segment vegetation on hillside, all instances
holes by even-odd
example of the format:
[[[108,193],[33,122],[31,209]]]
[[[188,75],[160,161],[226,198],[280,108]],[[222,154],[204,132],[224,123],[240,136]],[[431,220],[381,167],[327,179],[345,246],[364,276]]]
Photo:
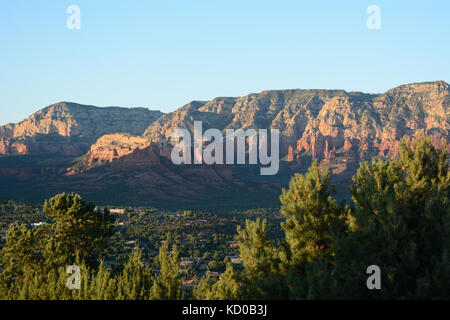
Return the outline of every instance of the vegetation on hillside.
[[[351,186],[352,202],[347,204],[334,201],[329,171],[314,163],[304,175],[296,174],[280,197],[283,220],[281,227],[282,238],[270,233],[274,226],[266,219],[248,220],[237,228],[236,243],[239,248],[240,265],[224,259],[224,271],[217,281],[208,273],[188,290],[183,290],[180,265],[179,246],[169,230],[163,230],[167,235],[159,248],[159,254],[149,263],[144,263],[142,250],[138,244],[119,268],[107,268],[102,260],[113,231],[113,217],[108,210],[99,210],[76,195],[59,194],[45,203],[44,211],[50,223],[33,228],[24,225],[11,225],[1,252],[0,299],[278,299],[450,299],[449,221],[450,213],[449,196],[450,176],[446,149],[436,150],[429,139],[419,138],[412,144],[402,140],[399,159],[389,160],[374,159],[361,164]],[[78,265],[81,271],[80,289],[68,289],[66,269],[68,265]],[[369,289],[370,265],[380,269],[379,289]]]

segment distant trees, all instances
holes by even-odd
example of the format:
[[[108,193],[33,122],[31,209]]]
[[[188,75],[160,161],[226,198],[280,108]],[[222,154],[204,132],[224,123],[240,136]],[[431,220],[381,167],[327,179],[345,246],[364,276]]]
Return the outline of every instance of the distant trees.
[[[288,190],[283,189],[280,199],[282,204],[281,211],[286,218],[282,226],[285,231],[286,241],[290,250],[290,264],[295,268],[299,268],[306,263],[315,261],[319,256],[331,260],[334,254],[333,249],[333,237],[342,233],[345,229],[345,213],[343,206],[338,204],[331,198],[335,188],[330,184],[330,176],[328,168],[321,169],[315,160],[305,175],[297,174],[290,181]]]
[[[333,190],[328,169],[322,168],[315,161],[305,175],[296,174],[280,196],[284,238],[276,242],[269,237],[270,231],[267,220],[246,221],[245,227],[237,227],[237,238],[242,266],[236,268],[225,258],[226,269],[217,282],[202,278],[190,297],[197,299],[409,299],[450,298],[449,219],[450,210],[449,199],[450,176],[446,149],[438,150],[432,146],[430,140],[420,137],[412,145],[402,140],[399,159],[362,162],[351,187],[352,202],[346,205],[332,200]],[[141,252],[138,247],[131,254],[121,270],[114,272],[98,262],[112,228],[112,218],[107,210],[95,211],[93,205],[85,203],[79,196],[61,194],[44,203],[44,210],[53,223],[31,229],[24,225],[14,225],[8,230],[6,244],[0,254],[3,270],[0,274],[0,299],[183,299],[179,272],[178,248],[174,245],[170,233],[162,244],[156,262],[146,266],[142,261]],[[66,286],[67,274],[65,268],[69,262],[80,266],[82,278],[80,290],[69,290]],[[369,265],[380,269],[380,289],[369,288],[367,284]],[[219,261],[218,252],[204,255]]]
[[[229,300],[242,298],[246,298],[245,296],[241,296],[241,285],[238,273],[236,273],[231,263],[228,263],[225,272],[221,276],[218,282],[214,283],[206,278],[202,278],[197,286],[194,290],[194,299],[201,300]]]
[[[77,253],[89,266],[95,267],[98,263],[101,252],[105,247],[109,238],[112,234],[112,225],[114,219],[107,209],[99,210],[95,210],[95,205],[91,203],[87,203],[78,195],[59,194],[44,203],[44,213],[54,221],[50,226],[55,241],[66,256],[68,261],[72,261]]]
[[[336,269],[343,281],[337,284],[341,287],[340,293],[343,297],[415,298],[449,298],[450,290],[449,223],[450,216],[449,193],[450,179],[446,148],[437,151],[428,139],[421,138],[415,140],[413,144],[402,141],[400,148],[400,159],[388,161],[374,160],[370,163],[362,163],[351,189],[353,199],[349,227],[350,231],[346,237],[339,239],[336,244]],[[382,282],[382,289],[372,292],[367,289],[363,280],[367,278],[366,269],[368,265],[377,265],[381,268]]]
[[[171,244],[171,237],[169,232],[167,239],[165,240],[160,248],[159,255],[159,273],[155,281],[151,294],[151,299],[156,300],[174,300],[181,299],[181,282],[178,273],[179,268],[178,251],[175,245],[172,248],[172,254],[169,253],[169,248]]]
[[[337,204],[331,197],[333,192],[328,169],[321,169],[316,161],[305,175],[297,174],[291,179],[288,190],[283,190],[280,200],[282,204],[281,211],[286,219],[282,226],[285,232],[285,239],[276,247],[267,237],[268,227],[264,221],[247,222],[245,229],[238,228],[238,240],[244,271],[232,276],[239,283],[237,291],[225,290],[233,293],[230,298],[351,299],[399,299],[450,298],[449,221],[449,192],[450,178],[446,148],[436,150],[429,139],[420,137],[411,145],[403,140],[400,146],[400,158],[391,160],[376,160],[362,163],[353,181],[351,189],[353,202],[349,205]],[[369,266],[379,266],[381,290],[370,290],[367,285]],[[217,299],[217,284],[208,286],[201,282],[202,294],[196,297]],[[235,287],[236,283],[231,283],[229,288]],[[210,295],[203,292],[209,288]]]
[[[131,253],[121,272],[115,274],[110,270],[105,268],[101,259],[101,255],[112,232],[113,217],[108,210],[96,210],[94,205],[83,201],[79,195],[60,194],[45,202],[44,211],[53,223],[33,228],[23,225],[13,225],[7,232],[6,244],[0,252],[0,260],[3,270],[0,274],[0,299],[116,299],[123,300],[146,299],[181,299],[181,283],[178,277],[178,268],[179,264],[176,246],[172,247],[176,254],[168,253],[170,237],[161,248],[159,258],[160,271],[158,276],[154,275],[152,268],[144,265],[141,259],[142,252],[137,248]],[[70,290],[67,286],[67,281],[70,275],[66,272],[67,265],[75,265],[81,269],[81,288]]]

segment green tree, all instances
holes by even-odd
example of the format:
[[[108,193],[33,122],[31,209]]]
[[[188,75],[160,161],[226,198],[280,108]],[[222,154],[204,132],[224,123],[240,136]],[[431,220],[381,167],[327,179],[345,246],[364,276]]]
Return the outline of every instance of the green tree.
[[[153,286],[151,294],[151,299],[156,300],[177,300],[182,298],[181,287],[181,282],[179,278],[179,266],[178,251],[176,245],[173,245],[171,254],[169,251],[169,247],[171,243],[171,237],[169,233],[166,240],[163,243],[159,250],[158,260],[160,267],[159,273]]]
[[[351,189],[354,205],[352,209],[351,232],[337,242],[337,267],[335,271],[336,286],[340,287],[340,296],[351,298],[423,298],[427,297],[448,298],[450,285],[450,268],[448,252],[449,244],[449,193],[450,177],[448,169],[447,152],[445,148],[438,150],[432,146],[430,139],[420,137],[411,145],[403,140],[400,146],[400,159],[388,161],[374,160],[370,163],[362,163],[354,180],[354,184]],[[365,279],[367,278],[366,269],[370,265],[377,265],[381,268],[382,290],[367,291]]]
[[[24,274],[24,270],[34,270],[37,272],[46,273],[63,265],[65,261],[60,245],[51,236],[51,228],[47,225],[29,229],[25,224],[11,226],[7,231],[6,242],[0,253],[0,258],[1,264],[5,267],[1,275],[1,279],[10,285],[13,278],[20,282]]]
[[[267,234],[268,230],[268,224],[266,219],[261,221],[259,218],[255,221],[246,220],[245,224],[245,228],[237,227],[237,234],[236,238],[239,247],[240,257],[246,273],[246,276],[250,281],[257,278],[268,274],[275,271],[277,267],[277,252]]]
[[[194,298],[198,300],[235,300],[240,298],[240,292],[241,286],[239,276],[235,271],[231,263],[228,263],[225,272],[221,275],[219,280],[215,283],[208,279],[204,278],[200,281],[198,285],[194,290]]]
[[[330,182],[330,176],[328,168],[321,170],[317,161],[314,161],[306,174],[295,174],[289,184],[289,190],[283,189],[280,198],[282,204],[281,213],[286,217],[286,221],[282,225],[285,232],[286,240],[290,250],[290,260],[293,267],[301,270],[305,263],[310,263],[320,256],[325,257],[331,260],[333,254],[333,239],[335,235],[345,231],[345,216],[343,207],[337,204],[332,198],[334,187]]]
[[[102,251],[106,246],[108,238],[112,235],[114,218],[107,209],[101,210],[95,210],[95,205],[91,203],[86,203],[79,195],[69,194],[59,194],[44,203],[44,211],[46,215],[53,219],[52,230],[55,241],[59,243],[69,262],[75,258],[75,252],[78,252],[81,258],[90,266],[96,266]]]
[[[85,203],[80,196],[60,194],[45,202],[44,209],[46,215],[54,221],[49,224],[31,228],[24,224],[11,227],[7,232],[6,243],[0,253],[0,261],[4,269],[0,276],[0,288],[5,292],[21,287],[22,295],[27,294],[38,297],[41,293],[30,293],[34,283],[39,284],[44,283],[45,275],[52,276],[51,283],[63,268],[76,261],[77,256],[90,267],[98,265],[100,254],[105,246],[112,229],[112,217],[107,210],[101,211],[94,210],[94,205]]]
[[[128,261],[125,265],[122,274],[117,278],[118,294],[118,299],[131,300],[145,300],[150,298],[153,282],[152,272],[149,268],[145,267],[141,259],[142,255],[142,250],[137,247],[131,254]]]
[[[240,259],[244,268],[241,277],[242,295],[249,299],[258,299],[281,298],[285,297],[284,288],[281,286],[283,275],[280,271],[280,266],[284,250],[275,247],[272,241],[268,236],[268,224],[266,219],[262,220],[258,219],[255,221],[246,220],[246,224],[243,230],[239,225],[237,229],[238,234],[236,237],[238,243],[240,254]]]

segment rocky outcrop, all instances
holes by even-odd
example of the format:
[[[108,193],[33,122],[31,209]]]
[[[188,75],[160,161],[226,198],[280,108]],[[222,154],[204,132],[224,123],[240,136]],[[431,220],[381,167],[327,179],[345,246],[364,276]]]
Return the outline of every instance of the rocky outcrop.
[[[61,102],[44,108],[18,124],[10,124],[0,127],[0,154],[9,154],[39,152],[60,153],[74,155],[80,155],[88,150],[90,145],[103,135],[121,132],[125,132],[136,135],[141,135],[150,124],[163,114],[159,111],[153,111],[143,108],[130,108],[108,107],[102,108],[65,102]]]
[[[324,104],[335,96],[343,96],[346,92],[337,90],[282,90],[278,91],[265,91],[258,94],[251,94],[245,97],[233,98],[217,98],[209,102],[195,101],[188,104],[174,112],[165,115],[150,125],[144,134],[154,141],[168,141],[174,129],[179,128],[185,128],[193,132],[193,121],[202,121],[204,129],[216,128],[225,132],[226,129],[250,128],[263,129],[278,128],[281,132],[281,151],[283,155],[287,154],[289,145],[294,145],[298,138],[302,134],[308,123],[314,119]]]
[[[336,155],[336,146],[333,146],[333,149],[330,148],[328,142],[328,140],[326,140],[324,154],[324,159],[329,160],[334,159]]]
[[[449,140],[449,110],[450,94],[448,84],[440,82],[423,83],[407,85],[391,90],[382,95],[370,96],[348,94],[346,97],[336,97],[325,103],[317,116],[313,121],[309,122],[297,144],[297,153],[312,151],[313,157],[321,159],[329,157],[330,149],[348,151],[353,148],[357,148],[361,152],[366,152],[370,155],[376,155],[390,157],[398,155],[398,147],[401,138],[414,136],[421,133],[427,136],[431,136],[433,141]]]
[[[288,154],[287,161],[290,162],[294,161],[294,149],[291,144],[288,148]]]
[[[165,199],[170,201],[201,199],[208,193],[214,194],[212,199],[222,199],[220,193],[234,192],[239,189],[238,198],[242,199],[241,190],[252,190],[248,195],[252,199],[256,193],[268,190],[273,194],[278,194],[282,183],[273,176],[270,181],[262,178],[255,179],[251,176],[260,174],[254,166],[228,166],[186,165],[176,166],[170,161],[171,135],[176,128],[187,128],[192,134],[194,121],[203,121],[203,129],[216,128],[224,132],[228,129],[280,129],[280,159],[288,160],[280,165],[280,179],[291,176],[295,172],[304,172],[314,158],[329,166],[334,178],[343,180],[347,185],[360,162],[373,156],[394,157],[398,155],[400,140],[411,141],[420,134],[431,137],[433,145],[440,147],[447,144],[449,151],[450,103],[450,92],[448,84],[442,81],[404,85],[381,94],[368,94],[338,90],[287,90],[267,91],[238,98],[219,98],[209,101],[194,101],[171,113],[162,115],[145,109],[99,108],[64,103],[51,106],[38,112],[19,124],[0,127],[0,154],[35,153],[40,156],[38,163],[27,163],[23,168],[16,160],[8,162],[8,157],[0,157],[0,177],[23,188],[26,181],[34,191],[45,187],[49,194],[64,191],[84,192],[100,197],[109,192],[117,193],[123,202],[138,203],[144,199]],[[44,158],[46,152],[73,156],[68,160],[64,157],[57,167]],[[4,186],[3,192],[15,191]]]
[[[149,139],[143,137],[130,135],[130,134],[119,133],[117,134],[105,135],[97,140],[96,143],[91,146],[90,150],[87,155],[88,157],[88,163],[90,166],[108,161],[111,162],[115,159],[120,158],[131,153],[137,149],[142,149],[150,145]]]
[[[121,134],[106,135],[99,139],[81,159],[74,168],[83,171],[107,162],[111,163],[138,150],[142,150],[150,146],[157,146],[162,156],[169,157],[171,148],[170,139],[172,132],[178,128],[185,128],[193,132],[193,121],[202,121],[204,130],[211,128],[218,128],[224,132],[228,129],[275,128],[281,131],[280,157],[295,165],[302,163],[298,161],[304,154],[308,154],[313,158],[329,162],[336,159],[346,162],[357,162],[373,156],[392,157],[398,156],[400,138],[411,139],[420,133],[431,137],[436,146],[447,143],[449,123],[448,107],[450,99],[449,88],[445,82],[440,81],[428,83],[410,84],[390,90],[384,94],[375,95],[335,90],[294,90],[268,91],[239,98],[217,98],[208,102],[194,101],[174,112],[164,115],[150,125],[142,136],[136,136]],[[143,164],[132,164],[131,156],[129,167],[143,168]],[[123,161],[117,161],[115,166],[128,167]],[[150,163],[157,164],[156,157]]]
[[[154,141],[168,141],[175,128],[186,128],[192,132],[193,120],[202,120],[205,130],[212,127],[222,130],[240,128],[245,129],[249,128],[262,129],[275,128],[280,130],[281,134],[280,156],[292,161],[294,157],[309,151],[315,159],[331,159],[351,150],[359,154],[378,155],[389,157],[397,154],[400,139],[405,136],[411,136],[420,131],[436,140],[444,139],[448,141],[450,92],[448,84],[443,81],[432,82],[404,85],[381,94],[368,94],[338,90],[289,90],[267,91],[238,98],[217,98],[208,102],[197,101],[188,104],[176,111],[165,115],[150,125],[143,135]],[[295,145],[294,155],[288,152],[291,145]]]
[[[82,172],[107,163],[113,164],[112,168],[122,167],[125,168],[143,169],[142,164],[137,165],[134,161],[137,155],[137,159],[146,159],[146,165],[152,165],[159,164],[159,157],[162,156],[169,158],[171,149],[169,145],[160,143],[152,143],[149,138],[141,136],[136,136],[126,133],[117,133],[103,136],[96,141],[90,148],[89,152],[78,159],[75,165],[71,168],[69,174],[74,174],[78,172]],[[129,155],[133,155],[125,159],[130,163],[123,164],[124,160],[118,161],[114,161]],[[143,153],[139,153],[139,150],[147,150]]]

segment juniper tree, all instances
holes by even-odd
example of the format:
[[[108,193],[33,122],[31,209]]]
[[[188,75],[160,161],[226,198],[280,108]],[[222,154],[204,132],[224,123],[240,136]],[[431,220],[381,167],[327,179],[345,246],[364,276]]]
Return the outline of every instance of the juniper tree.
[[[202,278],[197,286],[194,290],[194,298],[198,300],[235,300],[241,298],[241,285],[238,273],[236,273],[231,263],[228,263],[225,271],[220,277],[219,282],[214,283],[210,280],[206,278]]]
[[[160,269],[152,288],[151,297],[152,300],[177,300],[182,298],[181,287],[181,282],[179,278],[179,269],[178,250],[175,244],[172,247],[172,252],[169,252],[169,248],[171,244],[171,236],[169,232],[166,240],[163,243],[159,250],[158,260]]]
[[[281,285],[283,276],[281,264],[286,252],[276,247],[273,242],[268,236],[269,227],[266,219],[260,220],[259,218],[254,221],[246,220],[245,228],[237,227],[237,234],[236,239],[239,247],[240,259],[244,269],[239,276],[239,280],[241,285],[241,295],[248,299],[270,299],[283,298],[287,295]]]
[[[450,179],[447,160],[447,151],[445,147],[440,150],[434,149],[430,140],[420,137],[411,145],[403,140],[400,146],[400,159],[383,161],[374,159],[371,163],[362,163],[354,179],[354,183],[351,189],[353,200],[351,231],[347,236],[338,241],[336,248],[337,268],[335,272],[336,286],[340,287],[341,297],[356,298],[417,298],[432,297],[449,298],[450,276],[448,249],[449,245],[449,191]],[[369,291],[366,286],[366,268],[370,265],[377,265],[381,268],[382,290]]]
[[[75,252],[79,252],[81,258],[84,259],[89,266],[96,266],[103,248],[105,247],[108,239],[112,234],[112,224],[114,219],[107,209],[101,210],[95,210],[95,205],[84,201],[79,195],[73,194],[68,195],[63,193],[56,196],[45,202],[44,207],[44,211],[46,215],[53,219],[51,226],[54,238],[60,245],[68,261],[73,260],[75,256]]]
[[[317,161],[314,161],[306,174],[295,174],[289,182],[289,189],[283,189],[280,199],[282,205],[281,212],[286,219],[282,226],[285,232],[285,238],[290,250],[290,263],[296,270],[301,272],[304,265],[313,261],[320,256],[331,260],[333,253],[333,246],[332,246],[334,234],[345,232],[344,218],[345,218],[343,207],[339,205],[331,198],[335,188],[330,182],[330,176],[328,168],[321,169]]]
[[[150,298],[153,282],[152,271],[142,263],[142,250],[136,247],[130,255],[127,263],[126,263],[122,272],[117,278],[117,298],[125,300],[146,300]]]

